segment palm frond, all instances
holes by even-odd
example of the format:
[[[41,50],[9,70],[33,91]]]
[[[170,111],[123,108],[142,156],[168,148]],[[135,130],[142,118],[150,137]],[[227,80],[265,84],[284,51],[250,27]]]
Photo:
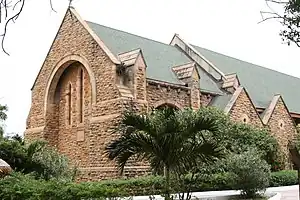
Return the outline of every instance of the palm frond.
[[[34,154],[40,151],[45,147],[47,143],[43,141],[36,141],[30,144],[29,145],[27,148],[27,156],[31,158]]]
[[[218,144],[205,140],[203,131],[212,132],[212,133],[218,129],[215,120],[204,115],[200,112],[195,112],[191,109],[177,110],[167,108],[160,110],[156,110],[146,114],[139,114],[130,112],[126,112],[119,127],[119,132],[121,136],[108,145],[105,150],[109,158],[117,161],[121,174],[126,164],[130,159],[134,158],[138,160],[147,160],[153,169],[157,170],[161,169],[165,166],[174,171],[187,171],[198,165],[199,162],[209,162],[222,156],[222,150],[218,148]]]
[[[114,141],[106,147],[106,153],[111,160],[115,159],[119,165],[119,167],[122,174],[124,168],[126,164],[129,159],[134,157],[134,156],[140,160],[146,159],[148,160],[152,158],[152,157],[156,157],[159,156],[160,152],[160,147],[156,144],[155,140],[147,134],[146,134],[142,132],[136,132],[138,133],[126,134],[122,135],[120,138]]]

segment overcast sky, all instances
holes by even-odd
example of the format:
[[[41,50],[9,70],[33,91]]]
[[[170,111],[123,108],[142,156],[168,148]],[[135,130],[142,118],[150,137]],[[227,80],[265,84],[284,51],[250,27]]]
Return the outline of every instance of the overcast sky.
[[[300,60],[296,58],[300,52],[300,48],[292,47],[282,44],[279,34],[281,27],[276,21],[269,21],[258,25],[261,18],[260,11],[267,9],[263,0],[132,0],[75,0],[73,5],[82,17],[84,19],[166,43],[170,42],[174,33],[177,33],[187,41],[193,44],[203,47],[276,70],[294,76],[300,77]],[[31,94],[30,90],[58,29],[68,4],[67,0],[53,0],[53,5],[57,13],[50,10],[49,0],[26,0],[24,11],[16,22],[10,25],[5,42],[6,50],[12,55],[8,56],[0,51],[0,104],[7,104],[9,108],[8,117],[6,124],[6,133],[15,132],[23,135],[31,101]]]

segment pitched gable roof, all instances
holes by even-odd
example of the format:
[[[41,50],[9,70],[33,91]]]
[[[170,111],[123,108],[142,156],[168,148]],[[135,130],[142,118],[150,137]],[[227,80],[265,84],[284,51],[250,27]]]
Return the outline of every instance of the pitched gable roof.
[[[274,110],[276,106],[279,99],[280,99],[280,95],[278,94],[279,95],[275,95],[272,100],[268,107],[265,110],[262,114],[261,116],[262,118],[263,123],[266,125],[271,117]]]
[[[106,44],[113,54],[118,55],[118,54],[140,48],[143,52],[144,57],[147,64],[147,78],[158,80],[175,84],[185,84],[177,78],[175,73],[173,72],[172,67],[183,65],[188,63],[193,62],[186,54],[178,49],[174,46],[166,44],[142,37],[118,30],[104,26],[91,22],[87,22],[90,27],[98,36],[102,41]],[[217,84],[204,70],[199,69],[198,71],[200,76],[200,87],[204,92],[218,93],[218,94],[222,93]]]
[[[300,98],[300,93],[294,92],[297,91],[300,84],[300,79],[272,70],[253,64],[243,61],[218,53],[199,47],[192,45],[201,55],[225,74],[236,73],[239,78],[240,84],[246,88],[252,98],[255,107],[262,108],[267,108],[274,94],[280,93],[285,98],[287,106],[292,113],[300,113],[300,105],[298,101]],[[152,40],[125,32],[90,22],[87,23],[96,35],[105,43],[112,53],[116,56],[121,53],[130,51],[139,48],[143,51],[144,57],[148,67],[147,70],[147,78],[177,84],[183,84],[183,82],[178,79],[172,69],[172,67],[186,64],[193,61],[186,53],[177,47]],[[212,76],[199,66],[197,66],[197,70],[200,76],[200,87],[202,92],[221,94],[225,93],[219,88],[223,87]],[[221,101],[227,97],[219,97],[220,101]]]
[[[300,93],[298,92],[300,84],[300,79],[289,75],[285,74],[269,69],[253,64],[230,57],[201,47],[194,46],[199,52],[209,60],[222,71],[226,74],[233,73],[237,73],[240,81],[241,85],[245,87],[249,93],[256,107],[263,108],[268,107],[270,101],[275,94],[281,94],[284,98],[288,108],[293,113],[300,113],[300,106],[299,102],[300,98]]]
[[[265,125],[268,124],[268,123],[274,112],[278,103],[281,100],[290,118],[291,118],[294,125],[295,126],[296,126],[295,121],[293,119],[287,106],[284,99],[283,98],[280,94],[276,94],[272,99],[269,105],[261,115],[262,120]]]

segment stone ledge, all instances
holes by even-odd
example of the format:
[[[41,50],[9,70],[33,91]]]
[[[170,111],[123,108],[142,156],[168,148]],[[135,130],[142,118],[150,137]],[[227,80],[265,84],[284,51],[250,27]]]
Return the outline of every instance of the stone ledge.
[[[110,119],[119,117],[121,115],[119,114],[113,114],[109,115],[105,115],[97,117],[92,117],[90,120],[91,123],[97,123],[106,121]]]
[[[82,171],[97,170],[115,170],[118,168],[116,167],[88,167],[84,168],[80,168],[78,169]],[[131,169],[147,169],[150,167],[148,166],[127,166],[129,167],[125,167],[124,170]]]
[[[24,133],[26,134],[27,133],[38,133],[43,131],[45,127],[46,126],[43,126],[39,127],[26,129]]]

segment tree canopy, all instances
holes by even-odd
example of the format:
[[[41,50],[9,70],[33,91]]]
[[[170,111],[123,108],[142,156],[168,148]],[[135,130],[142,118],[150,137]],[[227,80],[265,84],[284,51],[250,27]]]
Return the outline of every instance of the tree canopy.
[[[300,0],[265,0],[269,9],[268,11],[261,11],[262,19],[262,21],[266,21],[272,19],[280,20],[279,21],[282,25],[282,30],[280,31],[280,35],[282,38],[283,42],[284,42],[289,45],[294,44],[296,44],[299,48],[300,46]],[[279,4],[279,8],[283,11],[275,11],[274,6],[278,7]]]
[[[4,106],[0,104],[0,137],[3,137],[4,132],[3,125],[2,127],[1,122],[5,121],[7,119],[7,115],[6,113],[8,110],[7,106],[4,105]]]

